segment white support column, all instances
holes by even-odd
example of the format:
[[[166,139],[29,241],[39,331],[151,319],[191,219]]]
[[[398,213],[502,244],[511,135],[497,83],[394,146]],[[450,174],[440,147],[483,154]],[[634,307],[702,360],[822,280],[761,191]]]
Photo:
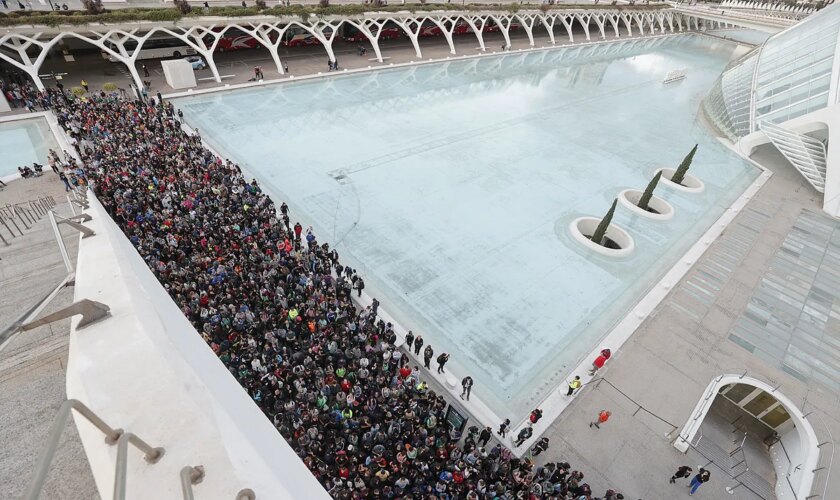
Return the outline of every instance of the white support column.
[[[378,42],[381,31],[384,26],[385,22],[384,20],[374,19],[364,19],[360,21],[347,20],[346,22],[352,26],[356,27],[360,32],[366,36],[374,50],[377,61],[382,63],[383,59]]]
[[[553,15],[549,16],[543,14],[538,15],[538,16],[543,25],[546,29],[550,39],[551,44],[554,45],[556,44],[554,35],[553,30],[556,20],[556,16]],[[548,21],[550,17],[550,22]]]
[[[595,14],[592,18],[595,22],[601,34],[601,39],[606,39],[605,28],[605,16],[602,14]]]
[[[533,35],[533,27],[536,20],[536,16],[532,15],[528,15],[516,14],[515,17],[519,19],[523,26],[529,39],[529,44],[531,48],[535,46]]]
[[[418,40],[419,33],[423,23],[424,18],[401,17],[392,19],[391,20],[401,28],[407,35],[411,41],[416,53],[416,57],[422,58],[422,56]]]
[[[506,49],[511,49],[511,43],[509,35],[509,28],[512,21],[512,17],[508,16],[500,16],[491,14],[490,16],[493,20],[499,27],[504,37],[505,41],[505,45]],[[506,22],[503,21],[506,20]]]
[[[327,52],[329,58],[332,62],[336,62],[336,60],[332,46],[333,41],[337,35],[339,28],[343,21],[333,22],[322,20],[320,20],[314,24],[311,32],[319,39],[324,46]],[[325,32],[325,28],[330,28],[329,37]]]
[[[462,17],[468,24],[472,30],[476,37],[481,51],[486,51],[485,44],[483,38],[483,31],[485,26],[488,19],[486,16],[468,16]],[[480,23],[475,22],[479,19]]]
[[[645,35],[644,24],[644,16],[638,14],[633,14],[633,18],[636,22],[638,30],[639,28],[640,35],[644,36]]]
[[[93,31],[89,32],[98,38],[94,39],[76,32],[68,32],[63,35],[76,38],[92,45],[111,56],[117,62],[124,64],[127,68],[132,78],[133,82],[138,89],[143,89],[143,82],[134,64],[137,55],[143,43],[154,31],[149,32],[143,37],[137,37],[133,35],[136,30],[130,32],[126,32],[119,30],[111,30],[103,34]],[[130,38],[139,41],[133,53],[129,54],[125,47],[125,42]],[[107,45],[108,40],[114,45]]]
[[[589,26],[591,15],[587,14],[576,13],[574,16],[580,23],[584,29],[586,40],[589,41],[591,40],[590,35]]]
[[[451,54],[455,55],[456,53],[452,36],[455,27],[456,21],[447,16],[430,16],[428,19],[432,21],[441,31],[445,38],[449,46]]]
[[[567,31],[569,42],[574,43],[574,37],[573,33],[572,24],[574,17],[573,16],[568,18],[565,14],[560,14],[559,18],[563,24]]]
[[[172,29],[183,31],[181,32],[176,32],[167,28],[159,28],[155,30],[164,32],[180,40],[191,47],[204,58],[213,75],[214,80],[218,83],[221,83],[221,78],[214,60],[214,52],[225,30],[231,26],[225,27],[217,31],[212,29],[216,25],[212,25],[208,27],[198,26],[194,26],[188,29],[176,27]],[[208,48],[205,39],[207,36],[212,37],[213,41]]]
[[[630,16],[626,14],[621,14],[620,17],[624,24],[626,29],[627,33],[628,36],[632,36],[633,32],[632,31],[632,20]]]
[[[239,25],[240,29],[249,34],[261,43],[263,47],[268,48],[279,74],[284,75],[286,72],[278,52],[279,45],[282,44],[283,36],[290,25],[287,25],[282,28],[278,27],[279,23],[273,24],[263,23],[253,27],[247,27]],[[276,33],[276,38],[272,41],[272,33]]]
[[[38,73],[40,65],[43,61],[46,51],[43,43],[36,40],[38,34],[33,38],[21,35],[13,34],[7,34],[0,38],[0,48],[15,52],[17,53],[18,60],[0,51],[0,59],[9,63],[28,74],[39,91],[46,89],[40,78]],[[26,51],[33,45],[39,46],[40,51],[34,63]]]
[[[613,13],[610,13],[607,18],[613,28],[614,34],[616,38],[620,38],[619,20],[618,16]]]

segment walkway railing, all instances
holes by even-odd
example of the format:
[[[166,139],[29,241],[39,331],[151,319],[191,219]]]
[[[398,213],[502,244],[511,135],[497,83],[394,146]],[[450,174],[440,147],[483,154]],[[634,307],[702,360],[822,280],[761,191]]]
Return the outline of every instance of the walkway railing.
[[[28,487],[23,497],[24,500],[37,500],[42,492],[46,478],[68,420],[73,410],[85,418],[105,435],[105,443],[118,446],[114,488],[114,500],[121,500],[125,499],[125,479],[128,444],[131,444],[144,453],[145,460],[151,464],[157,463],[163,456],[165,451],[163,447],[153,447],[133,434],[125,432],[121,429],[115,429],[108,425],[96,414],[80,401],[73,399],[64,402],[59,410],[46,441],[46,446],[39,459]]]
[[[15,238],[24,236],[24,230],[29,230],[51,210],[55,206],[55,202],[52,196],[47,196],[37,199],[15,204],[8,204],[0,207],[0,241],[8,247]],[[10,236],[7,240],[5,233]]]

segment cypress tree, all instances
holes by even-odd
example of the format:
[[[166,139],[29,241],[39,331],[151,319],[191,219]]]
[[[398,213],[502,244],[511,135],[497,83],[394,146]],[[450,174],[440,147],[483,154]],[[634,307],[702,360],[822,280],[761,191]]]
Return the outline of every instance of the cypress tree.
[[[673,175],[671,181],[678,184],[682,184],[684,177],[687,172],[695,154],[698,146],[696,143],[695,145],[689,153],[684,159]]]
[[[649,183],[646,188],[637,205],[640,208],[644,210],[648,210],[648,206],[649,202],[652,197],[654,189],[655,189],[662,174],[662,170],[660,170]]]
[[[611,207],[599,224],[590,239],[600,246],[613,217],[615,209],[616,209],[617,199],[614,199]]]

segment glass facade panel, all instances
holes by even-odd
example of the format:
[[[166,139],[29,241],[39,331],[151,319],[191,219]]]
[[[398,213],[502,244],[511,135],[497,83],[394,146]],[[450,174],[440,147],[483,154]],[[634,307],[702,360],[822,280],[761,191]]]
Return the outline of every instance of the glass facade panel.
[[[739,403],[746,397],[750,394],[754,392],[756,388],[754,386],[746,384],[733,384],[729,390],[724,393],[725,397],[735,403]]]
[[[785,422],[790,419],[790,415],[780,403],[779,405],[774,408],[761,418],[762,421],[770,427],[775,429]]]
[[[757,416],[766,411],[769,407],[778,401],[771,395],[762,391],[742,407],[752,415]]]
[[[775,123],[780,123],[828,106],[829,90],[832,73],[840,71],[840,67],[833,67],[840,28],[840,3],[826,8],[791,28],[769,38],[764,44],[738,61],[719,78],[704,101],[704,109],[708,117],[733,141],[757,130],[759,122],[766,120]]]

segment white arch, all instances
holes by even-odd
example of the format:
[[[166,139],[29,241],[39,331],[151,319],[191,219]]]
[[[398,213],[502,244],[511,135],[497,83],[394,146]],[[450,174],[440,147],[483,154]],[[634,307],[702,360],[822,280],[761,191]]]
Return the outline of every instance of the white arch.
[[[529,44],[532,48],[535,44],[533,36],[533,28],[534,24],[537,19],[536,15],[525,15],[517,13],[515,17],[519,19],[523,26],[529,39]]]
[[[714,378],[704,392],[673,445],[677,449],[685,453],[699,430],[712,405],[714,399],[723,387],[732,384],[746,384],[760,389],[773,396],[784,408],[791,417],[795,427],[786,433],[794,444],[798,445],[798,449],[789,449],[790,444],[785,447],[791,457],[787,477],[778,477],[776,491],[783,487],[787,489],[788,478],[793,486],[796,497],[803,499],[809,497],[820,453],[819,443],[815,432],[806,415],[787,397],[768,384],[757,379],[737,374],[726,374]]]
[[[504,37],[505,41],[505,45],[507,49],[511,49],[511,43],[509,35],[509,28],[512,22],[513,18],[510,16],[504,15],[490,14],[489,16],[499,27]]]
[[[623,13],[619,15],[620,18],[623,22],[625,26],[627,33],[628,36],[632,36],[633,32],[632,31],[632,17],[628,14]]]
[[[455,55],[456,53],[452,36],[457,21],[448,16],[429,16],[428,19],[440,28],[449,46],[451,54]]]
[[[411,41],[416,53],[416,57],[422,58],[418,40],[420,30],[425,19],[426,18],[404,17],[402,16],[391,20],[404,31]]]
[[[345,21],[352,26],[356,27],[370,42],[374,50],[377,61],[381,63],[383,62],[382,56],[378,41],[379,41],[379,37],[386,22],[385,20],[367,18],[360,21],[356,21],[349,19]]]
[[[592,17],[596,24],[600,32],[602,40],[606,38],[605,29],[605,20],[606,16],[600,13],[595,13]]]
[[[556,43],[553,31],[556,20],[556,16],[547,16],[541,13],[538,17],[546,30],[550,39],[551,44],[555,45]]]
[[[279,56],[278,50],[284,35],[291,25],[286,25],[280,28],[278,23],[274,24],[266,23],[261,23],[249,28],[244,25],[233,25],[237,26],[257,40],[265,47],[269,50],[276,67],[279,74],[285,74],[285,70]],[[272,33],[276,33],[276,38],[272,41]]]
[[[574,40],[573,29],[572,24],[574,20],[574,16],[568,16],[564,14],[556,16],[559,18],[566,29],[569,38],[569,42],[573,44]]]
[[[472,30],[477,39],[479,46],[482,51],[486,51],[485,44],[483,38],[483,31],[485,26],[488,19],[487,16],[476,15],[474,16],[461,16],[468,24]],[[480,19],[480,23],[475,22]]]
[[[584,30],[587,42],[591,40],[590,35],[589,26],[591,18],[591,14],[574,13],[574,18],[578,19]]]

